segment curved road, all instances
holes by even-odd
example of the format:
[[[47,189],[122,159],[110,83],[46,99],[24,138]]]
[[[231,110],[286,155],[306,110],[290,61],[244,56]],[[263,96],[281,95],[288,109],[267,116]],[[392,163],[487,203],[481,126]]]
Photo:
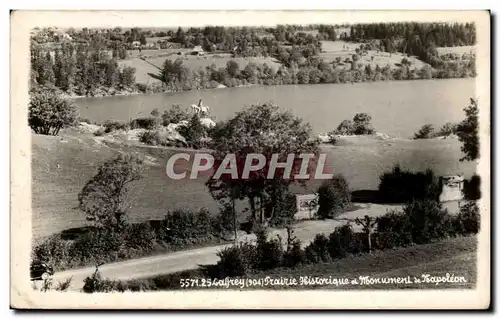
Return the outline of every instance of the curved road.
[[[222,245],[189,250],[112,263],[106,264],[99,267],[99,270],[103,278],[119,280],[126,280],[149,277],[162,274],[175,273],[183,270],[194,269],[204,264],[213,264],[217,263],[219,259],[217,252],[224,248],[233,245],[231,244]],[[329,234],[338,226],[345,224],[345,220],[311,220],[300,222],[294,225],[294,235],[301,241],[303,245],[307,245],[319,233]],[[78,290],[82,288],[84,279],[89,276],[95,271],[95,267],[86,267],[88,268],[74,269],[57,273],[53,277],[54,284],[64,281],[72,276],[71,287],[72,290]],[[385,214],[388,209],[402,207],[399,205],[395,206],[372,204],[356,204],[357,209],[343,214],[341,218],[352,219],[358,217],[362,217],[367,214],[373,217],[379,216]],[[280,236],[286,244],[286,229],[274,230],[269,233],[270,237]],[[238,242],[251,241],[255,241],[256,238],[254,234],[250,235],[239,236]],[[361,231],[360,227],[353,223],[352,225],[357,231]]]

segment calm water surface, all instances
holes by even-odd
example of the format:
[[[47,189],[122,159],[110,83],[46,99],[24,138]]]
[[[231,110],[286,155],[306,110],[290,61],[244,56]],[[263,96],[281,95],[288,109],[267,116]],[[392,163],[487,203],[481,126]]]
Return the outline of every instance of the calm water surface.
[[[283,108],[290,110],[311,124],[315,132],[327,132],[333,130],[343,119],[351,119],[356,113],[365,112],[372,116],[372,123],[378,131],[401,137],[409,137],[424,124],[442,125],[448,122],[458,122],[464,118],[463,108],[467,105],[469,98],[475,95],[475,79],[448,79],[442,80],[405,81],[346,84],[267,86],[236,88],[129,96],[78,99],[76,102],[80,109],[81,116],[88,118],[93,121],[102,122],[109,119],[118,120],[126,120],[148,115],[155,108],[162,110],[170,108],[172,104],[179,104],[186,108],[200,99],[211,108],[211,114],[218,120],[227,119],[247,105],[273,101]]]

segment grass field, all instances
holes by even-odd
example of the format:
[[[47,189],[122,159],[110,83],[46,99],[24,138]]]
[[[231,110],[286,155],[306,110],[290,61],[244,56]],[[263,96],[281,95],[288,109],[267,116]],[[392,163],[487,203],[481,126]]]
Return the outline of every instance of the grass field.
[[[159,80],[153,78],[147,73],[157,74],[166,59],[174,60],[178,58],[182,59],[184,65],[193,70],[206,67],[214,64],[218,67],[225,67],[228,61],[232,59],[231,54],[208,54],[204,56],[195,56],[187,55],[190,49],[164,49],[160,50],[142,50],[142,52],[135,50],[129,51],[129,59],[120,62],[120,65],[124,65],[131,66],[136,68],[136,81],[139,83],[150,83],[159,82]],[[402,59],[406,58],[412,62],[411,67],[419,69],[426,64],[414,57],[409,57],[400,53],[396,53],[378,52],[370,49],[367,55],[361,56],[358,63],[365,65],[370,65],[374,68],[378,65],[382,67],[389,65],[393,68],[400,66]],[[347,58],[352,59],[352,55],[355,54],[355,49],[359,47],[362,43],[353,43],[341,41],[322,41],[322,51],[319,56],[327,62],[335,61],[339,56],[343,62]],[[248,63],[253,62],[259,64],[266,63],[276,71],[280,67],[280,63],[273,58],[269,57],[248,57],[244,58],[233,58],[238,62],[240,69],[244,69]],[[343,66],[336,66],[339,68],[351,68],[350,63]],[[457,50],[461,50],[466,47],[458,47]],[[469,53],[470,49],[463,49],[464,50]],[[305,32],[313,33],[318,31]],[[178,55],[179,51],[183,54]],[[454,49],[452,48],[443,48],[446,49]]]
[[[63,132],[60,137],[32,135],[32,216],[33,237],[38,238],[73,227],[81,227],[86,224],[84,213],[77,209],[77,195],[88,180],[97,173],[97,166],[120,152],[136,151],[148,156],[148,163],[144,178],[134,184],[131,193],[133,204],[128,215],[129,221],[136,222],[152,219],[161,219],[169,209],[180,208],[200,209],[204,207],[213,212],[218,212],[218,204],[212,199],[204,184],[206,179],[173,181],[167,178],[165,172],[165,164],[170,155],[178,151],[170,149],[134,146],[132,142],[130,146],[101,143],[100,138],[95,138],[91,133]],[[325,168],[345,176],[352,190],[377,188],[378,176],[399,162],[404,168],[415,170],[423,170],[430,166],[439,174],[453,174],[460,171],[467,176],[475,169],[467,163],[459,163],[457,159],[461,156],[459,141],[440,140],[399,142],[393,140],[391,148],[382,145],[383,140],[376,144],[352,145],[324,148],[328,160]],[[244,209],[244,203],[238,203],[238,210]],[[295,191],[303,190],[298,185]]]
[[[176,53],[182,50],[175,50],[169,49],[167,50],[148,50],[151,51],[163,51],[161,52],[154,52],[157,53],[143,51],[143,55],[148,57],[145,61],[138,57],[134,57],[120,62],[121,65],[131,66],[136,68],[136,82],[141,83],[148,83],[159,82],[159,80],[153,78],[147,73],[157,74],[167,58],[173,61],[179,58],[183,59],[183,65],[193,70],[200,68],[204,68],[213,64],[215,64],[217,68],[222,67],[226,67],[228,61],[235,60],[239,65],[240,69],[244,69],[248,63],[253,62],[259,64],[266,63],[276,71],[281,66],[275,59],[271,58],[258,57],[234,58],[229,54],[218,54],[202,56],[180,55]]]
[[[436,48],[439,54],[441,55],[449,53],[460,54],[460,55],[474,53],[476,52],[476,47],[474,46],[461,46],[457,47],[440,47]]]
[[[477,278],[477,240],[475,236],[453,238],[434,243],[403,248],[399,248],[382,251],[376,251],[370,254],[353,255],[335,262],[303,265],[293,268],[280,268],[264,272],[257,272],[245,277],[251,279],[262,279],[268,276],[275,279],[282,278],[295,278],[299,283],[301,277],[311,277],[345,279],[350,283],[352,279],[358,279],[358,283],[362,283],[360,277],[368,277],[373,280],[398,277],[411,279],[412,283],[398,283],[348,284],[342,285],[326,284],[287,286],[273,286],[246,288],[244,289],[285,289],[298,290],[329,289],[336,290],[387,289],[475,289]],[[137,286],[154,287],[158,290],[187,289],[172,287],[179,284],[179,278],[204,278],[203,273],[199,270],[189,270],[181,273],[162,275],[151,278],[134,280]],[[439,285],[429,282],[416,283],[415,278],[423,279],[423,275],[430,275],[430,277],[445,277],[447,273],[453,276],[462,277],[466,281],[459,283],[440,283]]]
[[[404,58],[408,59],[411,63],[411,68],[416,68],[418,69],[427,64],[414,57],[409,57],[406,55],[399,53],[378,52],[374,50],[368,50],[368,54],[360,57],[359,63],[365,65],[369,65],[374,69],[378,64],[381,68],[389,64],[391,68],[399,67],[402,60]],[[361,43],[353,43],[341,41],[322,41],[322,52],[320,53],[320,57],[329,62],[335,61],[339,56],[343,62],[347,58],[352,59],[352,55],[356,54],[355,50],[360,47]],[[351,64],[345,64],[343,68],[350,68]]]

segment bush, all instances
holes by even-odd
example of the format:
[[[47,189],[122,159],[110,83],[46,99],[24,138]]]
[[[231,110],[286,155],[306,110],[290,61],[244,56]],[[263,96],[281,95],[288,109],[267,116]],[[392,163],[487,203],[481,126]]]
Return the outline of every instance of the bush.
[[[190,115],[188,111],[184,110],[178,105],[173,105],[170,110],[165,110],[162,116],[162,123],[164,126],[168,126],[168,124],[172,123],[176,124],[182,121],[186,121],[190,119]]]
[[[269,224],[273,227],[283,227],[293,222],[295,214],[297,213],[296,201],[296,197],[286,186],[281,188],[277,189],[277,198],[274,204],[274,212],[272,217]]]
[[[413,244],[425,244],[437,239],[442,239],[457,234],[453,224],[453,220],[446,210],[442,208],[442,205],[437,201],[425,199],[411,202],[403,207],[403,212],[408,216],[412,237]]]
[[[388,249],[396,247],[405,247],[412,244],[412,237],[410,219],[408,215],[402,212],[393,211],[377,218],[377,230],[375,234],[376,240],[375,246],[380,249]]]
[[[93,275],[84,279],[84,285],[83,290],[85,293],[104,292],[109,292],[118,291],[122,292],[126,290],[123,283],[111,280],[103,279],[99,271],[97,269],[93,274]]]
[[[345,120],[340,123],[335,132],[335,134],[344,135],[350,135],[354,134],[354,122],[350,120]]]
[[[330,235],[328,239],[328,244],[327,249],[331,259],[335,259],[344,258],[350,254],[356,254],[360,253],[364,250],[363,245],[360,238],[356,236],[350,224],[346,224],[337,228]]]
[[[478,205],[474,202],[470,201],[460,208],[460,213],[456,216],[455,221],[455,228],[458,234],[464,235],[475,234],[479,233],[480,225],[480,218],[479,209]]]
[[[456,134],[458,125],[456,124],[450,123],[446,123],[439,131],[434,134],[435,137],[445,136],[449,136],[453,134]]]
[[[337,175],[330,180],[324,181],[318,189],[318,210],[317,215],[321,218],[333,218],[344,212],[344,211],[350,207],[351,203],[351,194],[347,182],[343,176]]]
[[[68,241],[63,240],[60,235],[53,235],[51,236],[34,247],[32,253],[32,259],[40,261],[54,266],[57,265],[66,266],[71,259],[70,252],[72,249],[73,243]]]
[[[257,233],[256,262],[255,267],[260,270],[267,270],[272,269],[278,267],[282,264],[283,256],[283,249],[282,245],[280,241],[275,239],[267,241],[267,235],[266,231],[262,229]]]
[[[125,230],[125,238],[127,247],[135,249],[139,249],[148,251],[152,249],[156,240],[154,231],[148,223],[136,223],[128,226]]]
[[[188,146],[185,140],[175,132],[173,132],[165,128],[161,127],[152,130],[148,130],[143,132],[138,135],[139,141],[146,144],[156,146],[176,146],[181,147]]]
[[[160,123],[159,119],[155,117],[149,117],[145,118],[139,118],[135,119],[130,122],[130,128],[132,129],[136,129],[140,128],[144,129],[151,130],[157,127]]]
[[[178,131],[186,140],[189,146],[196,149],[202,147],[201,139],[207,135],[207,131],[206,127],[202,125],[199,116],[196,114],[191,117],[188,125],[179,127]]]
[[[103,123],[103,127],[105,128],[105,133],[109,133],[116,130],[128,130],[129,127],[127,123],[119,121],[116,121],[108,120]]]
[[[171,212],[168,212],[159,230],[158,238],[168,243],[176,245],[186,245],[205,241],[212,236],[213,231],[212,224],[213,224],[210,214],[205,210],[201,210],[198,212],[190,210],[175,210]]]
[[[327,237],[323,234],[317,234],[313,241],[305,249],[305,257],[306,261],[310,263],[329,262],[332,260],[328,249],[329,241]]]
[[[341,122],[335,131],[330,134],[332,135],[336,134],[341,135],[367,135],[374,134],[375,131],[371,123],[371,116],[365,113],[357,113],[354,117],[352,121],[349,120],[345,120]]]
[[[464,181],[464,186],[463,190],[464,198],[467,200],[479,200],[481,197],[481,179],[479,175],[475,174],[471,178],[467,180],[466,178]]]
[[[57,93],[49,91],[40,91],[36,92],[31,92],[30,97],[28,117],[28,124],[37,134],[52,135],[57,135],[62,128],[74,125],[76,123],[77,115],[77,107],[71,100],[65,99],[58,95]]]
[[[96,229],[89,232],[79,238],[74,244],[72,251],[69,253],[72,259],[79,264],[94,264],[104,262],[109,262],[118,259],[118,252],[125,240],[123,235],[115,231],[104,229]]]
[[[165,145],[164,141],[160,138],[160,133],[156,130],[149,130],[143,132],[139,134],[139,141],[146,144],[155,146],[159,145],[163,146],[167,146],[169,145]]]
[[[371,116],[365,113],[359,113],[354,116],[353,120],[354,124],[354,134],[357,135],[368,135],[376,133],[371,123]]]
[[[232,246],[224,249],[216,254],[220,259],[215,267],[216,271],[213,275],[219,278],[244,276],[248,274],[253,267],[256,259],[256,247],[248,243],[243,243],[241,244]]]
[[[294,242],[293,243],[288,251],[284,253],[283,260],[283,265],[286,267],[293,267],[295,266],[306,262],[306,255],[304,251],[301,247],[301,243],[298,240]]]
[[[429,124],[426,124],[421,127],[421,128],[416,134],[415,132],[413,139],[427,139],[432,138],[434,133],[434,129],[433,125]]]
[[[438,200],[442,190],[442,187],[439,182],[433,171],[429,169],[424,172],[418,172],[414,173],[409,171],[403,171],[399,165],[393,167],[391,172],[383,173],[380,177],[380,183],[378,188],[380,200],[389,203],[405,203],[414,200],[427,199]]]
[[[228,204],[223,206],[220,210],[219,214],[218,214],[212,218],[212,227],[214,231],[218,233],[222,233],[230,231],[234,231],[235,226],[238,230],[238,226],[234,224],[234,219],[232,207],[230,204]]]

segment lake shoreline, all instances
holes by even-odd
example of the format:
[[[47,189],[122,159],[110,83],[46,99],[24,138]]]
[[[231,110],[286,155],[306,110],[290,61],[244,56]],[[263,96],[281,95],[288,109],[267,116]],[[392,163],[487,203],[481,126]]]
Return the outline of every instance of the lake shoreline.
[[[466,77],[462,78],[452,77],[447,78],[414,79],[403,79],[397,80],[395,79],[387,80],[351,82],[323,83],[308,83],[286,84],[274,84],[270,85],[262,84],[248,84],[233,86],[227,86],[220,83],[216,88],[199,88],[188,90],[169,90],[154,92],[142,92],[138,90],[130,91],[119,91],[116,93],[110,94],[88,95],[81,95],[69,94],[63,91],[62,96],[65,98],[77,100],[86,98],[90,99],[95,98],[120,97],[133,96],[150,95],[155,94],[192,92],[195,91],[208,91],[232,88],[262,87],[281,87],[286,86],[309,85],[341,85],[350,84],[352,85],[366,83],[383,83],[411,81],[445,80],[454,79],[473,79],[476,77]]]

